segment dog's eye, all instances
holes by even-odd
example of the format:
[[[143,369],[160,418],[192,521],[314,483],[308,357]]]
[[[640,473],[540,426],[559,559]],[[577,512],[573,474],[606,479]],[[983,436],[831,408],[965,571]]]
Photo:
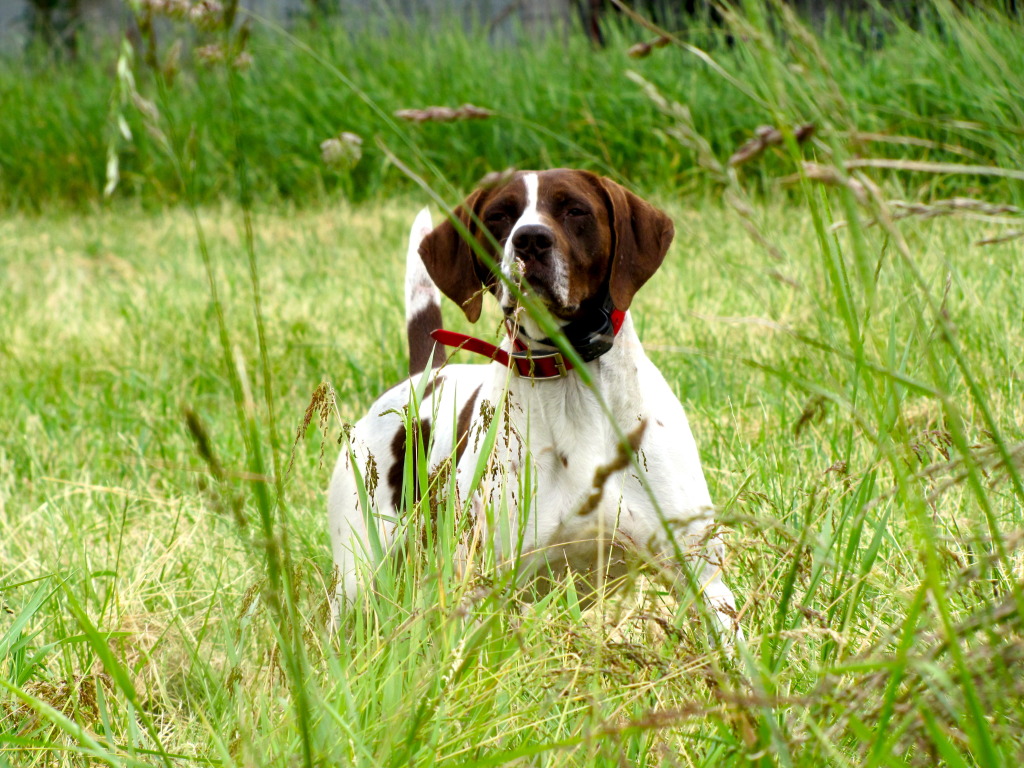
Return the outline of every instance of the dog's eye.
[[[487,214],[485,218],[485,223],[490,226],[499,226],[507,223],[510,219],[509,214],[505,211],[495,211]]]
[[[585,216],[589,215],[589,211],[577,206],[573,206],[566,211],[566,215],[570,217],[576,218]]]

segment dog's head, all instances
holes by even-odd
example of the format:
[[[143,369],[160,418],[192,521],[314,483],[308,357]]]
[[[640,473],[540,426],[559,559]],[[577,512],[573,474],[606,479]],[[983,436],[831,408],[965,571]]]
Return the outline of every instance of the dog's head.
[[[517,172],[493,185],[480,187],[454,213],[470,235],[492,257],[504,275],[542,302],[557,319],[567,323],[602,305],[609,296],[616,309],[627,310],[636,292],[661,265],[674,233],[673,223],[665,214],[611,180],[586,171],[561,169],[535,172]],[[424,238],[419,252],[430,275],[440,290],[460,306],[472,323],[480,317],[484,288],[495,294],[506,312],[516,304],[510,293],[484,264],[448,219]],[[497,252],[476,220],[480,220],[501,248]]]

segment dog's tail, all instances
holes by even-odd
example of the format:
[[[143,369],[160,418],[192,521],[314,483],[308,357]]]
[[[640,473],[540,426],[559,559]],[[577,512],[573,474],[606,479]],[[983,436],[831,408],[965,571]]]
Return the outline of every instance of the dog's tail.
[[[415,375],[425,370],[429,360],[435,369],[445,362],[439,348],[435,350],[435,343],[430,334],[435,330],[442,328],[441,294],[428,273],[419,254],[419,247],[424,238],[432,229],[431,215],[425,206],[417,216],[412,226],[407,254],[405,288],[410,375]]]

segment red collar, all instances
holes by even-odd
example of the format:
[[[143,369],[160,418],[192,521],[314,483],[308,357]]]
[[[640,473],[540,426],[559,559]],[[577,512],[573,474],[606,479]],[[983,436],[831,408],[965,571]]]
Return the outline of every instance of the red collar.
[[[514,368],[519,376],[536,380],[544,380],[565,377],[573,367],[571,363],[565,359],[560,351],[538,353],[533,351],[518,338],[510,335],[514,348],[511,353],[485,341],[468,335],[443,329],[437,329],[431,333],[431,337],[441,344],[458,348],[482,355],[508,368]],[[625,312],[613,309],[611,316],[613,335],[617,335],[625,318]]]

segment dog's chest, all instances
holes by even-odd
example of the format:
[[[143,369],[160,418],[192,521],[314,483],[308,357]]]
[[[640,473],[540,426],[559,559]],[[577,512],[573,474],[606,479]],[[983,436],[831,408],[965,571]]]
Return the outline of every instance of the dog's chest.
[[[599,525],[613,525],[620,511],[620,502],[632,476],[627,470],[628,461],[619,446],[618,438],[593,391],[582,386],[521,383],[510,392],[505,416],[510,422],[507,439],[500,441],[496,458],[499,467],[518,477],[528,467],[532,498],[532,512],[539,528],[568,527],[565,534]],[[640,422],[639,413],[618,423]]]

